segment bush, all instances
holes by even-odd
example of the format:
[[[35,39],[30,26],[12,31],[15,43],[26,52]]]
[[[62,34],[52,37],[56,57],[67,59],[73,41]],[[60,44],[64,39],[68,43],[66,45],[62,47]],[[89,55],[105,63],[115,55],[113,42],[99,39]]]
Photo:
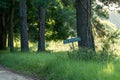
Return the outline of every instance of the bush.
[[[83,60],[87,61],[92,60],[95,55],[95,52],[91,50],[78,49],[80,50],[71,51],[73,52],[68,52],[69,59],[70,58],[72,58],[78,60]]]
[[[87,50],[79,49],[81,50],[77,50],[72,52],[68,52],[68,55],[70,59],[80,60],[89,61],[94,61],[105,62],[109,62],[114,61],[119,58],[118,57],[117,55],[116,55],[112,52],[106,51],[96,52],[92,50]]]

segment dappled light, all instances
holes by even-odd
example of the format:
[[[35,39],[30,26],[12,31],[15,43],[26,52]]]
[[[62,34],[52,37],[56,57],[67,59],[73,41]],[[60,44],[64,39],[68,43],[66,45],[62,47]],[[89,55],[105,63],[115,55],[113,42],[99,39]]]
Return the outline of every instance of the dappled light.
[[[114,73],[115,72],[114,69],[114,65],[112,63],[108,63],[108,64],[105,65],[107,66],[104,66],[103,70],[100,72],[104,75],[109,75]]]

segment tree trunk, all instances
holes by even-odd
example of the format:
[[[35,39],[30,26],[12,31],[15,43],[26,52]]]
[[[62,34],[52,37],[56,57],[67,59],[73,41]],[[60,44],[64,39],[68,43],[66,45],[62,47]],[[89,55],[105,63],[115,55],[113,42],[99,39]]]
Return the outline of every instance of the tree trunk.
[[[39,13],[38,11],[39,19],[39,32],[38,41],[39,39],[38,44],[38,51],[45,51],[45,34],[44,36],[45,32],[45,9],[43,7],[39,7]]]
[[[4,49],[3,48],[3,37],[2,39],[3,34],[3,30],[2,19],[2,13],[0,13],[0,50]]]
[[[8,40],[8,44],[10,48],[10,51],[13,52],[14,50],[13,35],[13,29],[14,25],[13,21],[14,15],[14,8],[15,0],[12,0],[11,10],[10,8],[11,12],[10,10],[10,22],[9,31]]]
[[[91,15],[91,0],[76,0],[76,10],[77,24],[77,33],[78,37],[82,38],[80,39],[82,40],[78,42],[79,47],[86,48],[87,49],[91,49],[95,50],[94,40],[92,30],[91,21],[90,23],[91,19],[90,21]]]
[[[27,28],[28,30],[27,19],[27,11],[26,4],[26,0],[20,0],[20,24],[21,38],[21,51],[24,52],[29,51],[28,42],[28,35]]]
[[[6,49],[6,40],[7,36],[6,31],[5,20],[5,16],[3,12],[1,12],[0,15],[0,50]]]

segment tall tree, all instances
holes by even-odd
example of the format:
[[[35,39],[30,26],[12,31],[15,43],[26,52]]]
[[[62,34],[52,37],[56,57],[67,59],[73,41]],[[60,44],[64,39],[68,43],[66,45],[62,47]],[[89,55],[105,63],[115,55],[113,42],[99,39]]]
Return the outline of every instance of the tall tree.
[[[0,50],[4,49],[3,48],[3,41],[2,34],[3,36],[2,32],[3,34],[2,30],[3,26],[2,25],[2,12],[0,10]]]
[[[27,51],[29,51],[28,42],[28,35],[27,28],[28,30],[27,19],[27,13],[26,0],[20,0],[20,5],[19,6],[20,10],[19,8],[20,12],[20,24],[21,38],[21,50],[22,52]]]
[[[78,42],[79,47],[90,49],[96,50],[95,49],[94,40],[92,32],[92,28],[90,20],[91,16],[91,0],[76,0],[76,10],[77,24],[77,33],[78,37],[82,38],[80,39],[82,40]]]
[[[0,9],[0,50],[6,49],[6,43],[7,35],[5,21],[5,12],[3,10],[5,9]]]
[[[39,32],[38,35],[39,33],[38,38],[38,52],[43,51],[45,51],[45,9],[48,5],[51,1],[52,3],[52,0],[43,0],[45,1],[41,0],[36,0],[34,1],[33,1],[37,7],[38,11],[38,17],[39,15],[38,19],[39,23],[38,21],[39,24],[38,29],[39,27]],[[55,0],[53,0],[53,1],[54,1]]]
[[[14,0],[9,1],[7,0],[1,0],[0,3],[0,17],[1,15],[0,20],[0,39],[1,43],[0,44],[1,48],[0,46],[1,49],[5,49],[6,47],[7,34],[8,28],[10,32],[10,23],[11,21],[10,20],[12,16],[11,15],[10,10],[11,10],[13,9],[9,6],[14,4],[13,3],[12,1]],[[9,25],[9,29],[8,27]],[[10,34],[12,34],[11,32]],[[11,2],[12,2],[12,3],[11,4]],[[8,43],[9,43],[9,42],[8,41]]]
[[[39,7],[38,9],[39,21],[39,30],[38,43],[38,51],[45,51],[45,9],[43,7]]]
[[[10,24],[9,29],[8,42],[8,46],[10,47],[10,51],[13,52],[14,50],[13,37],[13,29],[14,25],[13,21],[14,17],[14,10],[15,0],[12,0],[10,8]]]

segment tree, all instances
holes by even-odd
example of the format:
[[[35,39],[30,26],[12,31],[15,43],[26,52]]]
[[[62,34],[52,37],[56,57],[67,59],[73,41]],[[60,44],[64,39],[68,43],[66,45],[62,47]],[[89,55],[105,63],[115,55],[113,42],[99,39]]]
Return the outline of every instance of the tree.
[[[38,13],[39,17],[39,30],[38,43],[38,51],[45,51],[45,9],[43,7],[39,7],[38,10],[39,15]]]
[[[67,39],[70,35],[71,32],[69,31],[74,31],[73,28],[75,28],[76,24],[75,23],[76,19],[75,21],[75,11],[73,7],[69,6],[64,6],[62,2],[56,2],[55,4],[50,6],[47,10],[47,15],[46,30],[47,30],[46,33],[46,39],[49,40],[54,40],[54,41]],[[60,5],[55,5],[58,4]]]
[[[91,22],[91,0],[76,0],[76,11],[77,25],[77,33],[78,37],[82,38],[80,39],[82,40],[78,42],[79,47],[90,49],[96,50],[95,49],[94,40],[92,32],[92,28],[91,24],[90,20]]]
[[[35,4],[37,8],[38,12],[38,17],[39,15],[38,22],[39,20],[38,24],[39,22],[39,28],[38,26],[39,30],[39,32],[38,35],[39,33],[38,38],[38,52],[43,51],[45,51],[45,15],[46,17],[45,13],[46,11],[45,12],[46,5],[47,7],[49,3],[53,1],[49,0],[43,0],[45,1],[39,0],[33,1]]]
[[[19,6],[20,10],[19,8],[20,12],[20,24],[21,38],[21,51],[25,52],[23,51],[29,51],[28,42],[28,35],[27,28],[28,30],[27,19],[27,13],[26,0],[20,0],[20,5]]]
[[[13,21],[14,15],[14,10],[15,0],[12,0],[12,2],[10,8],[10,23],[9,30],[8,41],[8,45],[10,48],[11,53],[13,51],[14,51],[13,36],[13,29],[14,25]]]
[[[7,1],[2,0],[1,2],[0,0],[0,50],[6,49],[6,45],[7,35],[7,26],[6,28],[7,23],[6,25],[8,19],[7,16],[6,12],[7,14],[8,5]]]
[[[0,10],[0,50],[4,49],[3,48],[3,36],[2,38],[3,34],[3,30],[2,17],[2,12]]]

